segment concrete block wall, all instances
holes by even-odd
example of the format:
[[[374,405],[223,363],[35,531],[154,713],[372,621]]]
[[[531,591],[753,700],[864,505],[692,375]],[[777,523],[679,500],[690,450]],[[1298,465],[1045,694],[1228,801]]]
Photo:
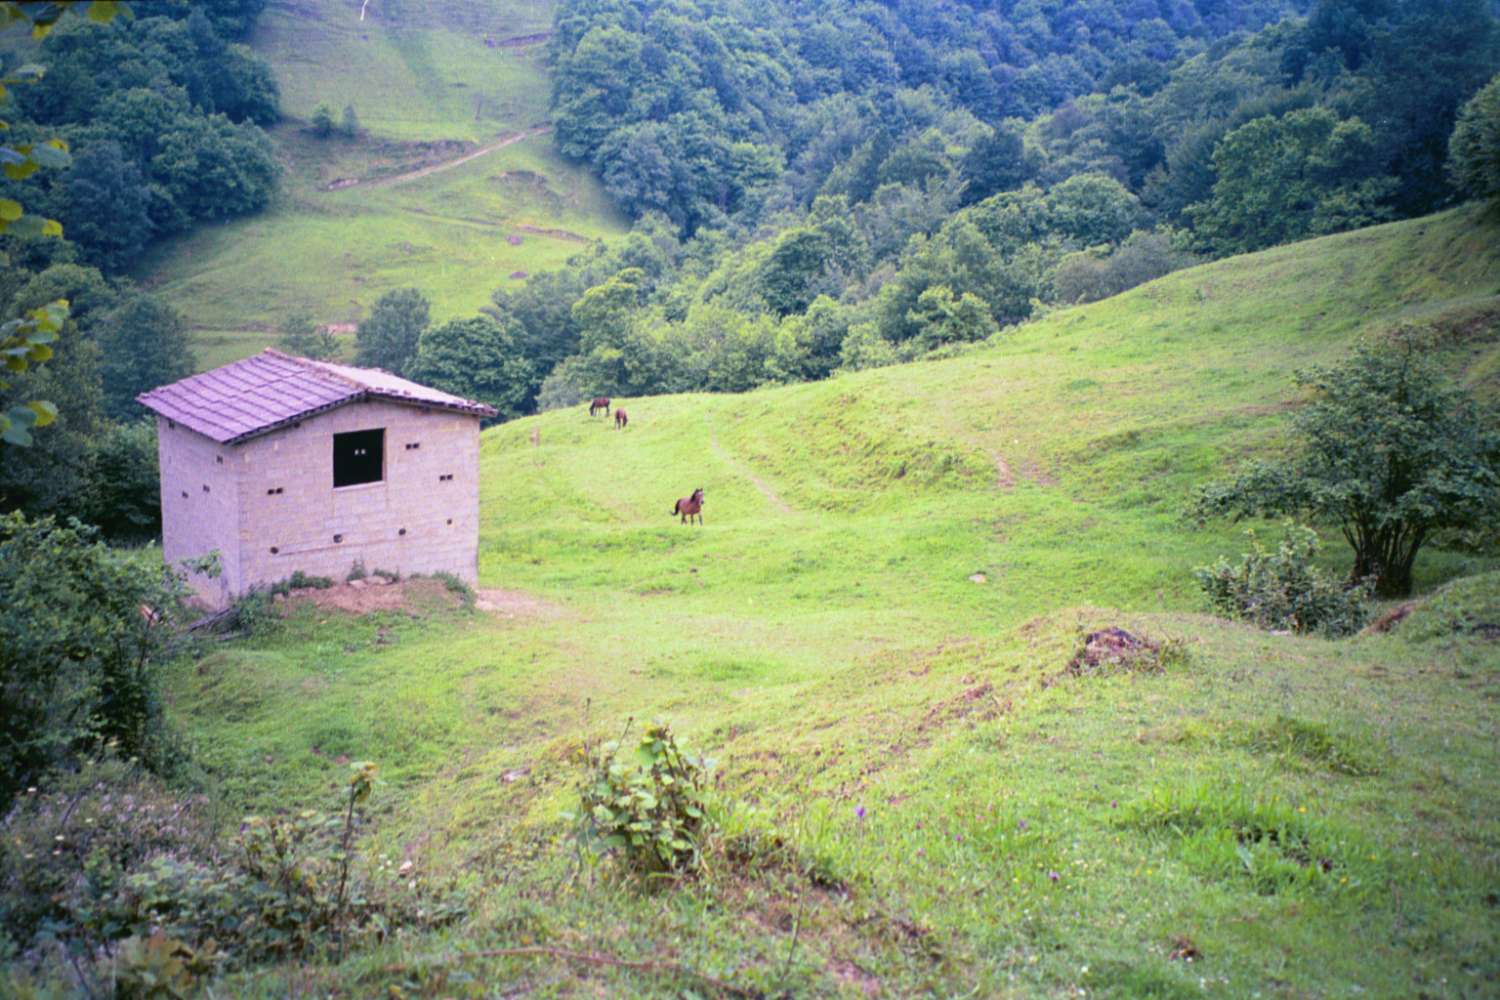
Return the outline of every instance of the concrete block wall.
[[[451,411],[375,401],[348,404],[210,455],[212,441],[179,427],[162,436],[164,538],[172,538],[168,558],[196,555],[216,547],[224,555],[225,575],[216,595],[206,586],[199,592],[217,606],[252,588],[285,579],[297,571],[342,581],[357,561],[369,572],[379,569],[408,574],[446,571],[472,584],[477,579],[479,418]],[[381,482],[333,488],[333,434],[384,428],[384,477]],[[207,463],[232,478],[233,510],[202,504],[168,520],[165,498]],[[219,487],[211,483],[209,496],[217,496]]]
[[[239,524],[239,497],[235,448],[218,443],[159,415],[157,419],[164,559],[170,566],[218,550],[222,571],[217,579],[195,574],[188,579],[196,594],[213,607],[224,607],[232,597],[232,585],[241,575],[238,547],[230,544]]]

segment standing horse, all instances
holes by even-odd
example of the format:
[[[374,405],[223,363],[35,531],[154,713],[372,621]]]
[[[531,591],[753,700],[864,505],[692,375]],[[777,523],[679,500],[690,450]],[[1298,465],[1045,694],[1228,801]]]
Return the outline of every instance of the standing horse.
[[[607,417],[609,414],[611,401],[609,397],[599,396],[592,400],[589,410],[589,416],[594,416],[597,412],[602,410]]]
[[[622,408],[617,408],[614,415],[615,425],[616,429],[625,429],[628,424],[628,417],[626,411]]]
[[[680,523],[691,523],[692,517],[696,516],[701,527],[702,522],[701,511],[704,500],[704,491],[701,487],[696,489],[690,497],[677,499],[672,513],[680,517]]]

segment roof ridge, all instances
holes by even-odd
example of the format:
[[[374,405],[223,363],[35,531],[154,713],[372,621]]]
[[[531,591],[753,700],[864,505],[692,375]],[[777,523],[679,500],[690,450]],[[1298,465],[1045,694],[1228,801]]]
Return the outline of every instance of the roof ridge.
[[[365,392],[371,392],[372,386],[332,370],[317,360],[289,354],[271,347],[265,347],[262,352],[290,362],[315,375],[331,379],[343,385],[351,386]]]

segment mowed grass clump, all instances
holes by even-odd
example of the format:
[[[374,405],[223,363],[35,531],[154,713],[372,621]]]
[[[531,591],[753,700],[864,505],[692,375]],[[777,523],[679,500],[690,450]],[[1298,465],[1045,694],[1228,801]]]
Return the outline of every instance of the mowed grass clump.
[[[297,614],[282,631],[223,646],[173,672],[171,709],[229,799],[258,809],[314,801],[338,775],[338,755],[378,761],[390,781],[371,853],[412,860],[423,878],[458,876],[474,909],[459,928],[349,960],[237,979],[229,992],[272,995],[294,974],[309,989],[480,995],[504,989],[550,994],[715,995],[711,980],[762,995],[1344,995],[1484,995],[1500,973],[1495,644],[1465,621],[1485,621],[1498,564],[1482,551],[1435,548],[1418,563],[1419,591],[1454,588],[1387,632],[1342,639],[1276,634],[1209,615],[1191,570],[1240,549],[1237,526],[1195,527],[1181,515],[1193,487],[1283,440],[1294,368],[1342,359],[1355,339],[1493,299],[1500,288],[1500,238],[1473,209],[1188,270],[1105,303],[1054,313],[963,356],[741,395],[629,399],[630,429],[619,433],[579,408],[497,426],[482,437],[480,588],[475,613]],[[665,719],[695,750],[715,759],[714,794],[732,804],[701,876],[635,881],[581,863],[571,835],[584,745],[618,737],[628,719]],[[1083,636],[1111,627],[1181,650],[1163,669],[1067,671]],[[1500,345],[1480,336],[1443,357],[1479,390]],[[703,526],[679,524],[672,502],[704,487]],[[1349,553],[1327,532],[1319,568],[1346,574]]]

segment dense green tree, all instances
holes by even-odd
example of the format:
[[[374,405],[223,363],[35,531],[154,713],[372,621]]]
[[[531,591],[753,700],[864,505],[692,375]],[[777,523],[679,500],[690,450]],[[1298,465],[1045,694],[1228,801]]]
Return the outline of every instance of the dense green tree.
[[[318,326],[308,313],[300,311],[290,315],[282,322],[278,347],[287,353],[316,360],[326,360],[336,357],[339,352],[338,341],[327,328]]]
[[[314,135],[321,139],[327,139],[333,135],[335,128],[335,123],[332,110],[326,103],[320,103],[315,107],[310,120],[310,127]]]
[[[427,329],[421,336],[416,354],[407,373],[412,379],[461,396],[489,404],[499,410],[502,418],[510,418],[525,412],[529,405],[535,370],[518,349],[515,323],[499,322],[487,317],[474,318],[455,320]]]
[[[346,104],[341,115],[339,126],[340,135],[347,139],[357,138],[360,128],[355,108],[352,104]]]
[[[131,422],[110,425],[90,443],[89,468],[92,482],[87,494],[88,508],[83,519],[99,528],[103,536],[112,541],[141,542],[160,538],[161,521],[158,445],[155,425],[149,418]]]
[[[1135,231],[1113,251],[1097,247],[1068,254],[1059,261],[1049,277],[1053,301],[1070,305],[1104,299],[1199,262],[1200,258],[1178,246],[1178,237],[1170,231]]]
[[[1380,595],[1401,596],[1411,591],[1413,566],[1420,549],[1439,530],[1492,524],[1500,514],[1500,437],[1482,421],[1472,398],[1446,380],[1415,341],[1408,338],[1393,346],[1360,349],[1352,360],[1333,368],[1312,370],[1297,377],[1316,396],[1293,417],[1296,441],[1292,454],[1279,461],[1257,463],[1233,480],[1205,487],[1195,503],[1199,515],[1247,516],[1304,515],[1336,521],[1355,554],[1352,579],[1376,578]]]
[[[915,341],[924,348],[933,348],[949,343],[970,342],[982,340],[998,332],[998,326],[991,315],[989,305],[968,291],[956,296],[946,285],[934,285],[923,291],[908,318],[920,328]]]
[[[381,368],[396,373],[402,373],[416,354],[420,337],[430,322],[430,307],[428,301],[416,288],[401,288],[384,293],[373,306],[369,317],[358,325],[356,333],[356,364]]]
[[[1496,77],[1465,105],[1459,116],[1450,143],[1449,169],[1454,183],[1467,196],[1477,199],[1500,199],[1500,75]]]
[[[70,766],[111,743],[122,756],[134,758],[149,769],[165,773],[175,762],[159,695],[159,673],[174,633],[169,620],[180,608],[181,591],[155,564],[109,549],[91,529],[46,518],[31,520],[15,512],[0,516],[0,733],[0,809],[48,770]]]
[[[148,212],[150,196],[138,166],[124,157],[118,142],[104,141],[87,146],[80,150],[60,181],[63,194],[59,215],[69,238],[81,246],[87,258],[109,272],[119,272],[134,264],[152,235],[152,225]]]
[[[1029,161],[1019,129],[1007,123],[994,128],[969,149],[960,162],[960,172],[964,181],[963,204],[974,204],[998,192],[1018,188],[1035,175],[1035,166]]]
[[[194,362],[185,322],[178,312],[154,295],[136,293],[99,318],[94,332],[102,352],[101,372],[105,410],[112,419],[125,420],[137,418],[143,412],[134,399],[138,394],[185,377],[194,371]]]
[[[1366,225],[1390,217],[1380,201],[1391,192],[1392,182],[1377,171],[1371,129],[1358,119],[1343,121],[1327,109],[1317,108],[1253,120],[1225,136],[1213,155],[1218,178],[1209,201],[1189,210],[1202,244],[1219,253],[1247,252],[1307,237]]]
[[[1113,244],[1123,240],[1141,219],[1140,202],[1124,185],[1110,177],[1096,174],[1078,174],[1055,186],[1047,195],[1048,228],[1050,232],[1081,245]]]

